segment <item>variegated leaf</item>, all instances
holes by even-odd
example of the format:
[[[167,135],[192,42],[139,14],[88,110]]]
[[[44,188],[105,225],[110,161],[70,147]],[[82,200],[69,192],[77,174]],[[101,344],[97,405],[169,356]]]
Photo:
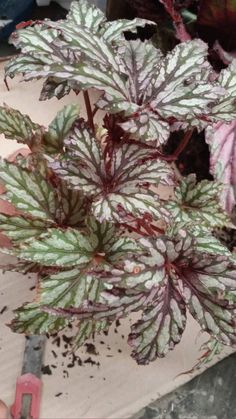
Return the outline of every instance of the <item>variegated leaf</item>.
[[[111,112],[119,112],[123,110],[128,120],[122,124],[122,128],[142,139],[154,141],[158,144],[164,144],[168,138],[168,126],[171,120],[176,120],[185,123],[184,127],[198,125],[197,118],[202,117],[203,109],[205,114],[210,112],[213,103],[223,95],[222,88],[209,82],[206,76],[211,70],[206,60],[207,54],[207,45],[199,40],[193,40],[176,46],[164,59],[159,52],[148,43],[145,45],[139,41],[129,42],[126,46],[127,51],[123,58],[124,66],[128,75],[127,89],[132,99],[132,108],[130,100],[126,104],[120,100],[116,102],[105,94],[98,102],[98,106]],[[142,80],[147,82],[147,88],[141,90],[139,84]],[[147,70],[144,64],[145,60],[147,65]],[[152,69],[148,64],[153,64]],[[135,110],[134,103],[137,106]]]
[[[171,284],[168,284],[166,279],[166,283],[161,286],[156,297],[155,306],[154,304],[149,308],[145,309],[142,318],[136,323],[132,325],[129,337],[129,343],[133,348],[132,357],[140,364],[147,364],[159,357],[165,356],[169,350],[173,349],[176,344],[180,342],[186,323],[186,309],[182,298],[176,289],[173,288]]]
[[[7,192],[7,199],[17,208],[21,211],[33,216],[38,217],[43,219],[54,220],[56,209],[56,204],[57,206],[55,191],[51,185],[46,181],[44,177],[38,174],[22,169],[16,165],[5,161],[0,161],[0,180],[4,182]]]
[[[45,134],[43,143],[47,153],[51,154],[63,152],[64,142],[65,137],[68,135],[74,124],[76,120],[79,116],[79,106],[76,104],[69,104],[59,111],[54,119],[49,126],[47,131]]]
[[[217,80],[218,84],[225,89],[225,93],[219,101],[213,107],[211,111],[211,120],[215,122],[220,121],[230,122],[236,118],[236,108],[235,104],[236,92],[236,60],[234,60],[226,69],[222,70]]]
[[[103,198],[98,200],[92,204],[92,211],[94,215],[100,222],[106,220],[114,222],[114,221],[121,222],[125,220],[125,214],[133,215],[135,217],[141,217],[148,214],[152,216],[156,220],[164,218],[164,219],[168,218],[169,214],[162,205],[158,197],[153,194],[149,190],[149,194],[140,192],[134,193],[111,193]]]
[[[176,273],[173,263],[176,259],[182,259],[184,260],[191,255],[194,241],[192,236],[180,237],[171,239],[166,236],[155,238],[144,238],[140,239],[139,243],[143,250],[143,254],[134,257],[125,261],[123,271],[119,278],[119,272],[117,272],[118,281],[122,281],[122,285],[129,289],[133,289],[142,291],[155,289],[166,284],[166,278],[170,277]]]
[[[51,224],[41,219],[27,218],[22,215],[20,216],[12,216],[0,214],[0,230],[11,239],[13,243],[17,243],[17,242],[21,243],[26,240],[31,238],[35,238],[46,232],[50,228],[54,226],[54,224]]]
[[[73,1],[71,5],[70,10],[67,16],[68,23],[75,27],[82,27],[92,29],[90,30],[94,32],[98,31],[100,26],[104,24],[105,20],[104,13],[98,8],[94,5],[90,3],[86,0],[80,0],[78,1]]]
[[[81,266],[84,270],[86,265],[89,270],[90,263],[94,266],[105,265],[112,265],[128,254],[138,250],[138,245],[133,239],[125,237],[119,237],[114,226],[108,223],[100,224],[91,217],[87,222],[87,226],[83,234],[78,230],[70,228],[64,230],[53,228],[49,230],[47,234],[42,235],[38,240],[32,240],[16,249],[15,253],[19,258],[39,263],[45,266],[64,266],[66,267]]]
[[[223,190],[220,197],[222,205],[229,213],[231,213],[236,202],[236,120],[228,124],[219,122],[211,127],[207,128],[205,137],[206,141],[210,148],[210,170],[215,179],[223,184]]]
[[[64,231],[59,229],[51,229],[45,237],[41,236],[40,239],[32,240],[25,245],[22,245],[19,250],[15,250],[16,256],[22,259],[39,263],[45,266],[61,266],[68,267],[79,266],[83,267],[92,260],[94,248],[91,242],[77,230],[73,229],[68,229]]]
[[[159,116],[153,112],[144,110],[139,112],[135,116],[132,116],[124,122],[119,124],[123,130],[131,134],[132,138],[141,139],[147,141],[151,141],[157,146],[161,146],[159,145],[165,144],[168,139],[170,134],[170,130],[169,125],[167,122],[160,120]]]
[[[118,42],[121,40],[121,36],[124,32],[128,31],[134,33],[138,32],[137,31],[137,27],[144,27],[148,24],[155,25],[155,23],[151,21],[146,20],[144,19],[136,18],[132,20],[121,19],[109,22],[105,22],[101,27],[99,32],[106,41],[111,42]]]
[[[180,277],[175,282],[175,286],[179,291],[188,307],[193,317],[198,321],[202,328],[223,343],[228,345],[232,344],[236,344],[235,315],[235,305],[234,305],[236,293],[236,267],[234,263],[230,262],[228,258],[220,257],[200,254],[191,259],[191,268],[184,268]]]
[[[91,338],[95,335],[93,334],[98,334],[102,332],[107,331],[109,327],[109,322],[105,320],[101,321],[86,320],[84,321],[80,321],[78,325],[78,332],[77,330],[76,335],[74,338],[74,345],[77,349],[78,348],[84,344],[86,340]]]
[[[170,224],[166,232],[167,236],[174,237],[180,232],[186,230],[188,234],[192,236],[194,240],[193,243],[193,248],[199,252],[218,255],[223,255],[228,257],[232,257],[231,253],[225,245],[221,243],[221,242],[217,237],[217,232],[216,236],[212,235],[212,228],[208,225],[192,223],[191,222],[187,224],[185,222],[179,223]]]
[[[55,307],[66,308],[70,307],[77,308],[81,306],[84,301],[99,302],[100,294],[106,286],[105,283],[96,271],[96,268],[89,271],[80,270],[76,268],[68,271],[64,271],[51,275],[47,278],[40,281],[38,300],[41,306],[45,305]]]
[[[16,310],[15,311],[15,319],[11,323],[11,328],[14,332],[21,333],[25,333],[31,335],[36,335],[41,334],[52,333],[64,328],[69,324],[69,320],[59,316],[54,316],[42,311],[39,304],[35,303],[29,303]]]
[[[66,22],[62,21],[61,25],[57,24],[58,28],[62,30],[63,36],[66,42],[66,48],[69,48],[71,51],[76,50],[82,51],[84,56],[84,60],[90,62],[94,62],[99,65],[101,69],[104,68],[104,70],[113,69],[118,73],[121,69],[119,60],[119,56],[116,54],[116,50],[105,40],[100,36],[94,33],[91,33],[91,30],[85,27],[79,26],[72,26],[70,22]]]
[[[57,219],[59,219],[61,224],[73,227],[77,226],[78,227],[84,225],[84,218],[85,220],[88,204],[87,200],[80,191],[73,190],[68,188],[63,182],[60,187],[58,187],[57,191],[59,198],[59,204],[57,210]]]
[[[43,127],[33,122],[27,115],[23,115],[20,111],[10,108],[6,106],[0,106],[0,133],[4,134],[5,138],[10,139],[16,140],[17,142],[25,144],[32,148],[40,144],[44,129]]]
[[[54,97],[58,99],[60,99],[66,95],[70,93],[71,88],[69,84],[65,81],[57,80],[57,79],[53,77],[48,77],[50,78],[46,79],[44,83],[41,91],[39,100],[42,101],[50,99]]]
[[[204,180],[196,184],[196,176],[193,173],[182,180],[180,185],[175,190],[176,201],[169,201],[166,205],[167,209],[171,212],[173,217],[176,222],[188,223],[193,222],[191,223],[201,222],[212,227],[225,225],[229,220],[227,215],[224,211],[220,204],[220,194],[222,190],[222,187],[219,183],[205,180]]]
[[[71,159],[53,162],[50,165],[57,175],[67,182],[71,188],[82,190],[84,194],[93,197],[92,210],[93,214],[101,221],[105,220],[112,221],[121,219],[117,209],[120,207],[128,213],[136,215],[141,215],[147,212],[157,218],[167,215],[166,211],[160,207],[159,199],[147,188],[151,185],[157,185],[160,183],[168,184],[172,182],[173,173],[171,167],[163,161],[156,159],[145,161],[148,157],[147,150],[132,144],[126,144],[114,150],[111,158],[110,171],[106,172],[104,157],[100,146],[90,130],[81,121],[75,128],[69,139],[65,143],[68,150],[68,154]]]
[[[208,232],[209,233],[203,235],[201,234],[195,233],[193,232],[195,239],[194,248],[198,250],[196,251],[203,252],[210,254],[223,255],[231,258],[231,253],[227,248],[227,247],[222,244],[215,236],[213,236]],[[194,231],[194,227],[192,224],[192,228]]]
[[[119,287],[113,292],[112,290],[108,291],[102,293],[103,303],[96,303],[94,304],[87,301],[84,305],[77,309],[75,308],[53,308],[49,306],[44,306],[43,309],[46,313],[50,313],[56,315],[66,318],[70,318],[82,320],[105,321],[112,322],[117,319],[128,314],[136,311],[140,311],[144,305],[149,304],[149,300],[148,296],[141,292],[137,293],[127,293],[127,295],[123,295],[119,295]]]
[[[40,77],[52,77],[62,83],[66,79],[69,85],[75,85],[76,91],[81,88],[86,90],[91,87],[104,90],[118,100],[127,102],[125,82],[125,77],[119,72],[119,58],[116,52],[109,43],[85,26],[73,26],[65,21],[59,21],[58,23],[50,22],[21,30],[18,32],[17,36],[13,37],[13,41],[17,47],[21,47],[25,54],[10,61],[6,67],[6,75],[11,77],[20,72],[24,74],[24,79],[28,80]],[[64,38],[57,39],[60,33],[64,33]],[[117,71],[108,71],[109,67],[112,70],[114,65]],[[44,45],[48,45],[44,52],[41,51]],[[84,56],[83,63],[80,58],[81,52]],[[34,51],[31,39],[33,39],[35,46]]]
[[[87,220],[88,235],[91,241],[95,243],[98,241],[98,247],[96,248],[97,254],[107,262],[111,265],[115,264],[125,257],[129,254],[137,253],[141,250],[138,242],[131,238],[119,236],[117,229],[112,223],[106,222],[99,223],[95,217],[89,217]]]

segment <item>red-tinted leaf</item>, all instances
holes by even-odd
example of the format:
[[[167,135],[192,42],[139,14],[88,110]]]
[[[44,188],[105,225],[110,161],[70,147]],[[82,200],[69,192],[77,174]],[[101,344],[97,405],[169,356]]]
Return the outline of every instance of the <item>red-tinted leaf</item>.
[[[201,0],[198,19],[198,23],[202,25],[221,28],[227,27],[228,24],[234,26],[236,23],[236,0]]]
[[[141,320],[140,320],[131,327],[131,333],[129,336],[129,344],[135,348],[132,354],[139,364],[146,364],[154,360],[158,357],[162,357],[178,343],[181,339],[182,334],[185,328],[186,320],[186,310],[184,302],[182,298],[178,292],[166,278],[165,284],[159,288],[155,304],[145,310]]]
[[[206,141],[209,145],[211,154],[210,161],[210,169],[213,176],[225,185],[221,199],[224,207],[228,212],[231,212],[235,204],[236,192],[236,120],[228,124],[221,122],[216,123],[213,127],[209,127],[206,131]]]

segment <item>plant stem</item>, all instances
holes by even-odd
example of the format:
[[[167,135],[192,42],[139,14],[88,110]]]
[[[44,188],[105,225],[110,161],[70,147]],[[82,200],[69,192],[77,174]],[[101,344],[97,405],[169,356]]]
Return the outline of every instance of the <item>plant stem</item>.
[[[93,131],[95,130],[93,118],[93,114],[90,101],[89,95],[87,91],[84,91],[83,94],[86,108],[88,120],[89,125]]]
[[[191,130],[186,132],[177,148],[173,154],[174,155],[171,155],[173,161],[176,160],[186,147],[188,144],[192,136],[193,130]]]

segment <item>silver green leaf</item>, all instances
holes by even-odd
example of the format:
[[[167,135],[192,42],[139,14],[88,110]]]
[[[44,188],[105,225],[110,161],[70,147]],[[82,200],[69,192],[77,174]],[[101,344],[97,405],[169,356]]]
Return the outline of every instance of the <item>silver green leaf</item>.
[[[11,323],[11,328],[14,332],[21,333],[25,333],[31,335],[36,335],[41,334],[52,333],[64,328],[68,325],[69,321],[63,317],[55,316],[49,314],[42,311],[39,304],[35,303],[29,303],[16,310],[15,311],[15,319]]]
[[[131,115],[126,121],[119,124],[123,130],[131,134],[133,138],[140,139],[147,141],[152,141],[153,145],[154,143],[158,146],[166,143],[167,139],[169,138],[170,132],[169,124],[167,122],[160,120],[159,116],[150,110],[148,111],[146,110],[142,111],[142,110],[135,115],[136,116]]]
[[[134,33],[138,32],[137,31],[137,27],[143,27],[148,24],[156,25],[155,24],[155,23],[151,21],[146,20],[144,19],[136,18],[132,20],[121,19],[109,22],[105,22],[101,27],[99,32],[106,41],[111,42],[118,42],[121,40],[121,36],[124,32],[128,31]]]
[[[82,0],[78,1],[73,1],[71,5],[70,10],[67,16],[67,22],[74,27],[82,27],[91,29],[91,31],[96,32],[100,26],[104,24],[105,20],[105,16],[103,12],[98,8],[94,5],[90,3],[86,0]]]
[[[132,259],[128,259],[125,261],[122,273],[120,277],[118,271],[118,281],[122,281],[122,285],[129,289],[133,289],[143,291],[155,289],[162,286],[166,283],[166,278],[175,273],[174,267],[172,264],[173,261],[181,257],[184,259],[191,254],[194,240],[191,236],[187,236],[183,235],[173,239],[163,236],[155,238],[143,238],[139,240],[139,244],[142,249],[143,253],[137,257],[134,255]]]
[[[52,154],[57,153],[63,152],[64,140],[69,133],[73,126],[76,120],[79,116],[79,106],[76,104],[69,104],[59,111],[54,119],[50,124],[46,133],[45,132],[43,143],[46,153]]]
[[[200,253],[191,259],[191,268],[184,268],[180,277],[174,281],[176,287],[182,296],[191,314],[199,323],[201,327],[221,342],[227,345],[236,345],[235,320],[235,307],[234,305],[236,293],[236,268],[235,264],[223,256],[217,256],[205,254]]]
[[[161,183],[166,184],[172,184],[173,173],[171,168],[166,162],[156,159],[151,159],[147,161],[148,157],[147,151],[133,144],[125,144],[115,149],[112,154],[109,172],[106,169],[105,159],[100,145],[89,129],[88,129],[81,120],[76,126],[65,144],[67,148],[68,158],[63,160],[50,163],[50,166],[56,174],[68,183],[69,187],[74,189],[81,190],[84,194],[93,198],[92,209],[93,214],[101,221],[118,221],[122,218],[118,210],[120,207],[123,211],[137,215],[150,214],[156,218],[167,216],[166,210],[161,207],[158,197],[150,191],[149,186]]]
[[[31,238],[35,238],[46,232],[50,228],[55,225],[41,219],[31,218],[23,216],[24,215],[18,216],[12,216],[0,214],[0,231],[2,232],[11,239],[13,243],[21,243]]]
[[[54,77],[50,77],[46,79],[44,83],[41,91],[39,100],[42,101],[50,99],[54,97],[58,99],[60,99],[66,95],[70,93],[71,88],[69,84],[65,81],[58,80]]]
[[[86,214],[88,204],[85,198],[81,192],[76,190],[68,189],[64,182],[57,188],[58,200],[58,205],[56,213],[56,218],[59,219],[61,224],[72,227],[76,226],[78,227],[84,225],[84,221]]]
[[[129,254],[137,253],[141,250],[139,245],[137,241],[131,238],[127,237],[119,236],[117,229],[114,224],[107,222],[99,222],[94,216],[89,216],[86,221],[88,232],[91,242],[95,243],[98,242],[96,249],[98,256],[104,256],[104,261],[108,262],[109,265],[117,264],[118,262]]]
[[[62,308],[71,307],[77,308],[81,306],[84,301],[91,301],[95,302],[99,299],[101,291],[106,287],[101,275],[99,278],[99,272],[96,272],[96,268],[89,270],[80,270],[75,268],[75,269],[64,271],[51,275],[47,278],[40,281],[39,295],[38,297],[41,306],[47,305],[55,308],[58,307]]]
[[[55,191],[42,175],[22,169],[15,164],[6,162],[2,160],[0,163],[0,180],[3,181],[7,191],[6,197],[15,207],[21,211],[33,216],[36,217],[53,221],[56,210],[56,204],[57,206]]]
[[[5,138],[18,141],[17,142],[25,144],[32,148],[40,142],[44,132],[44,128],[38,124],[34,123],[27,115],[23,115],[20,111],[10,108],[6,106],[0,106],[0,133],[4,134]]]
[[[135,348],[132,353],[133,358],[140,364],[147,364],[159,357],[164,357],[169,350],[173,349],[176,344],[180,342],[182,334],[185,328],[186,322],[186,309],[182,298],[176,289],[174,289],[170,283],[169,285],[167,280],[159,289],[157,294],[155,303],[151,307],[144,310],[141,320],[131,326],[131,333],[129,336],[129,344]]]
[[[222,70],[217,81],[225,90],[225,94],[215,105],[212,109],[211,114],[211,120],[215,122],[220,121],[230,122],[236,118],[235,100],[236,94],[236,64],[235,59],[226,69]]]
[[[75,348],[78,348],[84,344],[86,340],[91,338],[95,335],[108,330],[110,324],[109,321],[105,320],[101,321],[85,320],[86,321],[80,321],[78,325],[78,332],[77,330],[76,335],[74,338],[74,344]]]
[[[175,201],[169,201],[166,205],[167,208],[171,213],[175,221],[188,224],[191,222],[194,223],[200,222],[212,227],[226,225],[229,221],[228,216],[221,206],[220,201],[220,196],[223,186],[216,182],[205,180],[197,183],[195,174],[190,174],[181,181],[180,185],[175,188]]]
[[[47,235],[39,237],[41,239],[32,240],[24,245],[20,246],[19,250],[15,250],[15,254],[20,258],[26,260],[39,263],[45,266],[84,266],[92,260],[94,248],[89,240],[77,230],[73,229],[68,229],[64,231],[59,229],[51,229]]]

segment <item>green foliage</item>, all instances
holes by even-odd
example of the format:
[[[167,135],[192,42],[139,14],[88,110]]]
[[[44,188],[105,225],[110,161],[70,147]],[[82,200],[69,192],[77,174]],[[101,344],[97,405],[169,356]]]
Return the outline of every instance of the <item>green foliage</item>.
[[[30,334],[51,333],[66,327],[74,319],[77,326],[75,345],[80,346],[96,332],[107,330],[112,322],[133,312],[140,312],[140,319],[131,326],[129,341],[133,349],[132,356],[142,365],[164,356],[180,342],[186,323],[187,309],[204,330],[209,333],[217,344],[211,344],[212,351],[221,344],[236,345],[235,321],[236,299],[236,262],[230,251],[213,235],[214,229],[230,224],[230,215],[222,208],[222,191],[228,181],[232,192],[234,176],[224,178],[224,186],[218,169],[215,180],[197,182],[194,173],[180,179],[173,164],[178,153],[167,155],[163,148],[173,130],[188,130],[179,147],[183,146],[192,130],[208,128],[210,145],[216,167],[214,140],[217,120],[221,124],[235,119],[236,81],[235,62],[216,76],[207,60],[208,46],[199,39],[178,44],[166,56],[149,41],[126,40],[124,34],[127,30],[135,34],[138,26],[144,26],[147,22],[141,19],[107,22],[103,13],[85,0],[73,1],[67,20],[38,22],[18,31],[12,38],[15,44],[22,52],[7,65],[6,74],[11,77],[21,72],[26,80],[46,77],[40,99],[60,98],[73,89],[77,94],[83,89],[88,120],[83,119],[76,104],[66,105],[55,117],[48,128],[40,126],[18,111],[5,107],[0,107],[0,131],[7,139],[19,141],[29,147],[29,155],[10,163],[6,160],[0,161],[0,179],[6,191],[1,197],[11,203],[16,211],[13,215],[0,214],[0,230],[11,239],[11,248],[2,250],[18,257],[18,263],[7,268],[24,273],[33,272],[39,274],[36,300],[16,310],[16,316],[12,323],[12,329],[17,332]],[[180,40],[183,22],[178,26],[176,10],[163,1],[166,9],[172,17]],[[101,93],[98,102],[91,107],[88,88],[95,88]],[[93,117],[99,108],[104,111],[102,123],[97,127]],[[163,200],[160,187],[168,195],[171,186],[174,190],[171,198]],[[227,173],[235,173],[232,163]],[[232,149],[234,143],[227,130]],[[230,156],[229,145],[226,151],[224,155]],[[223,134],[220,142],[225,146]]]

